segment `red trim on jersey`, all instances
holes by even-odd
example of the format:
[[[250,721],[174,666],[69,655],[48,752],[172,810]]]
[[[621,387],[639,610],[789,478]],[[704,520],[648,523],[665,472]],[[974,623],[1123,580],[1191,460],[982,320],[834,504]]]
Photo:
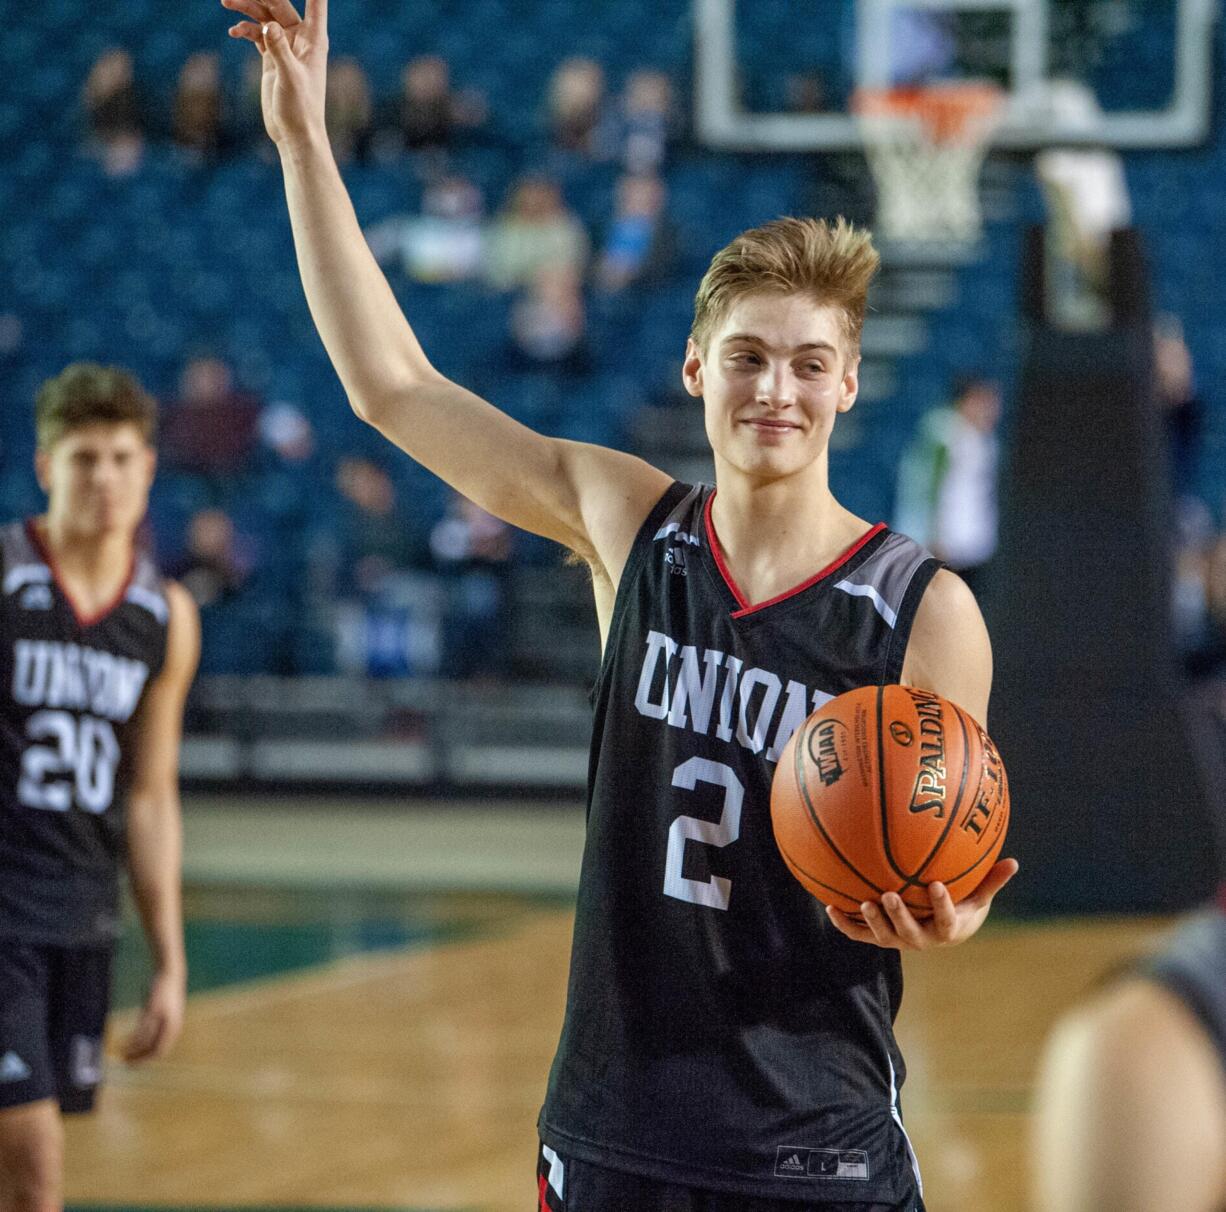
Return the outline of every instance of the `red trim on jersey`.
[[[32,544],[48,566],[55,584],[71,608],[78,625],[83,628],[92,626],[100,622],[121,604],[132,584],[135,575],[137,560],[136,550],[133,546],[129,569],[117,594],[109,603],[92,615],[83,614],[63,580],[51,551],[38,531],[33,518],[26,518],[25,523],[26,533]]]
[[[712,521],[712,505],[715,495],[714,490],[707,500],[704,512],[704,520],[711,551],[717,567],[739,606],[732,614],[732,618],[740,618],[779,603],[804,591],[830,575],[844,565],[873,538],[887,528],[885,523],[877,523],[830,564],[798,585],[761,603],[751,604],[737,585],[727,566]]]

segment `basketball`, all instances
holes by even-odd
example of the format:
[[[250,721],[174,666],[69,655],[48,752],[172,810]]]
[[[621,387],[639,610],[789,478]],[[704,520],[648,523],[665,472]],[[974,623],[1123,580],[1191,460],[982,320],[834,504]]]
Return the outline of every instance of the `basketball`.
[[[933,692],[897,685],[862,687],[836,697],[812,714],[789,740],[780,757],[772,784],[771,813],[776,843],[793,876],[817,899],[858,918],[860,904],[894,890],[918,919],[932,915],[925,888],[933,880],[944,883],[955,903],[973,892],[998,858],[1010,816],[1006,774],[996,747],[981,726],[964,710]]]

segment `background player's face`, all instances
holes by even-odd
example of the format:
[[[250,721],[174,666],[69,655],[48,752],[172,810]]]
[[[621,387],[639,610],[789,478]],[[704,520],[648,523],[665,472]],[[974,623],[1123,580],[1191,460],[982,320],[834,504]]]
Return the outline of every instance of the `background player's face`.
[[[83,537],[102,537],[109,534],[134,532],[144,518],[156,463],[156,456],[135,424],[96,423],[70,429],[48,450],[37,453],[36,467],[40,484],[49,497],[49,515],[65,530]]]
[[[825,455],[835,416],[852,408],[858,388],[858,359],[847,354],[840,310],[800,295],[752,294],[738,299],[712,334],[705,352],[690,341],[683,373],[687,392],[704,398],[706,429],[718,464],[758,478],[780,479],[825,462]]]

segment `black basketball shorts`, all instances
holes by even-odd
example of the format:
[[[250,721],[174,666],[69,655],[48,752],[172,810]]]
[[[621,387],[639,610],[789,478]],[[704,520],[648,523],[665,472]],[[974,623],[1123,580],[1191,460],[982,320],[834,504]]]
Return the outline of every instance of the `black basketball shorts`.
[[[0,939],[0,1110],[54,1097],[66,1114],[91,1111],[102,1074],[102,1043],[109,1002],[112,946],[69,948],[28,944],[14,939]]]
[[[537,1188],[537,1212],[672,1212],[926,1212],[918,1191],[900,1204],[854,1202],[818,1203],[748,1197],[738,1194],[697,1190],[561,1157],[547,1146],[542,1145],[538,1157]]]

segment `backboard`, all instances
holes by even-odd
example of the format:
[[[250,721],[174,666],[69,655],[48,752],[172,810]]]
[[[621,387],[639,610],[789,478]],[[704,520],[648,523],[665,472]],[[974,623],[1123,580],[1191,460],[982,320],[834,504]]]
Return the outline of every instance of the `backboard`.
[[[1208,131],[1218,0],[806,0],[694,0],[697,125],[702,139],[715,146],[787,150],[851,149],[862,144],[850,107],[857,89],[961,79],[992,80],[1008,91],[1008,110],[991,138],[995,147],[1034,148],[1056,144],[1128,148],[1192,146],[1204,140]]]

